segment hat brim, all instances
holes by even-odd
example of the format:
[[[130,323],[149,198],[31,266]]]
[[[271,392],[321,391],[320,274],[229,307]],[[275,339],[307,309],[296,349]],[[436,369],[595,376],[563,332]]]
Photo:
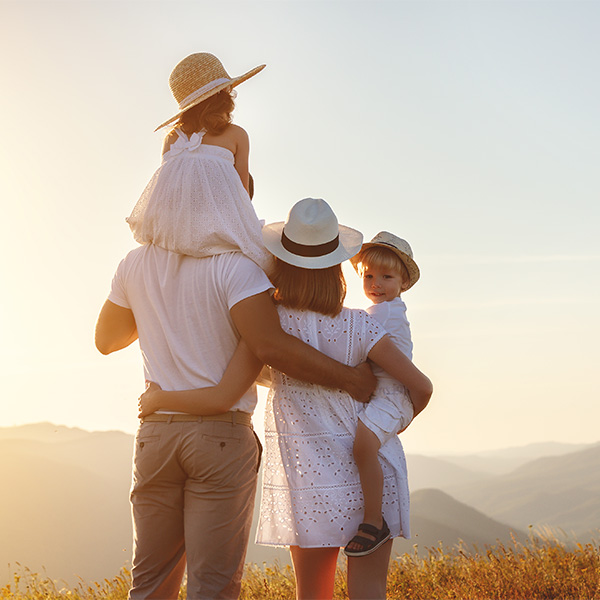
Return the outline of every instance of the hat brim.
[[[196,99],[175,115],[160,125],[154,130],[155,132],[177,120],[183,113],[204,101],[205,100],[221,91],[229,87],[233,88],[247,80],[264,69],[266,65],[263,64],[258,66],[239,77],[233,78],[228,81],[217,86]]]
[[[420,278],[420,271],[418,266],[412,257],[391,245],[383,243],[372,242],[368,242],[363,244],[360,250],[361,251],[371,247],[379,247],[384,248],[393,252],[397,255],[406,267],[410,278],[409,285],[402,291],[406,291],[412,287]],[[351,258],[350,261],[356,271],[358,272],[358,268],[359,260],[357,251],[356,255]]]
[[[363,236],[359,231],[342,225],[338,225],[339,239],[339,245],[334,251],[323,256],[311,257],[301,256],[288,251],[282,244],[281,239],[285,222],[278,222],[266,225],[262,229],[263,241],[265,246],[274,256],[291,265],[308,269],[324,269],[341,263],[351,258],[361,249]]]

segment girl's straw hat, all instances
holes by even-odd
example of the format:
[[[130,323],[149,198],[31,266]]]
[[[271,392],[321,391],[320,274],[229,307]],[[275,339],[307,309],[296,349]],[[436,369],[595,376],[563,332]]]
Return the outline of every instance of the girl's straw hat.
[[[235,87],[261,71],[266,65],[261,65],[238,77],[231,78],[225,70],[219,59],[210,53],[195,53],[185,58],[176,65],[169,78],[169,85],[173,95],[179,106],[179,112],[173,117],[161,124],[155,131],[171,123],[180,117],[182,113],[224,89]]]
[[[385,231],[382,231],[375,235],[371,241],[362,245],[361,251],[371,247],[383,247],[393,252],[398,256],[405,266],[409,275],[408,287],[403,291],[410,289],[418,280],[420,276],[419,268],[413,258],[413,253],[409,243],[405,240]],[[361,255],[360,253],[350,260],[354,267],[358,272],[358,266],[361,261]]]
[[[272,254],[286,263],[299,267],[310,269],[322,269],[336,265],[351,257],[360,250],[363,237],[359,231],[338,224],[337,219],[330,206],[322,199],[306,198],[296,203],[291,209],[285,222],[278,222],[263,226],[262,232],[264,244]]]

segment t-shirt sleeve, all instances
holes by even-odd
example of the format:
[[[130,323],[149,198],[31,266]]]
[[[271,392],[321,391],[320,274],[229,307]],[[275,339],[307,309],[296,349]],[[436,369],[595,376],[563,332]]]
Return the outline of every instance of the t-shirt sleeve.
[[[108,300],[121,307],[131,309],[127,296],[125,285],[124,271],[125,269],[125,259],[123,259],[119,265],[112,280],[110,294],[109,292]]]
[[[274,287],[262,269],[251,260],[241,254],[239,258],[227,271],[226,276],[226,295],[228,308],[230,309],[236,304],[245,299],[263,292],[271,290]]]
[[[386,330],[372,317],[363,310],[358,310],[356,317],[357,321],[355,324],[355,334],[358,334],[361,341],[361,346],[365,359],[375,344],[383,337],[387,334]]]
[[[370,306],[365,311],[380,324],[385,327],[385,325],[390,315],[390,310],[388,302],[383,302],[378,304],[374,304]]]

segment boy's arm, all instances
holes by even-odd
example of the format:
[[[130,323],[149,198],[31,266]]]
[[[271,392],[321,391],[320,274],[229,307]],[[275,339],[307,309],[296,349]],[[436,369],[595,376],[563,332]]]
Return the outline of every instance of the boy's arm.
[[[433,392],[433,387],[429,378],[420,371],[405,354],[398,349],[389,336],[385,335],[374,345],[369,354],[370,359],[405,386],[409,392],[414,408],[414,416],[421,412],[427,405]]]
[[[192,390],[178,391],[165,391],[152,382],[141,396],[139,404],[140,408],[139,417],[143,417],[160,409],[178,411],[196,415],[205,416],[218,414],[226,412],[237,402],[254,382],[262,368],[262,364],[250,351],[247,345],[241,340],[218,385],[209,387]]]

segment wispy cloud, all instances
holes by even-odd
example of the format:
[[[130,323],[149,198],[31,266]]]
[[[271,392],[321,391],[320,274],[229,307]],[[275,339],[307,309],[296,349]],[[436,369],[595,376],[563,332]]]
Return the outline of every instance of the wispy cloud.
[[[573,263],[600,262],[600,254],[564,255],[539,255],[503,256],[456,254],[446,254],[442,255],[423,255],[421,261],[431,263],[456,265],[457,264],[485,265],[508,264],[563,263]]]
[[[470,301],[460,301],[437,303],[438,302],[429,303],[425,302],[419,303],[415,303],[410,309],[412,313],[424,311],[445,311],[468,310],[468,311],[516,307],[537,306],[535,307],[548,306],[583,305],[594,306],[598,306],[598,298],[587,296],[564,296],[560,297],[501,298],[492,300]]]

